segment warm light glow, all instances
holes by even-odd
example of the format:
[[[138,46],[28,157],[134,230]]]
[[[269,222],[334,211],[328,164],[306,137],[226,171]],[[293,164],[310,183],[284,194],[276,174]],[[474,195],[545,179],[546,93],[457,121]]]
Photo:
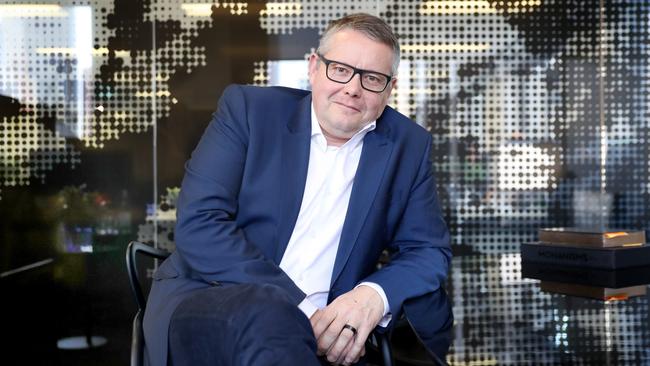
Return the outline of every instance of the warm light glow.
[[[140,81],[140,78],[135,78],[133,77],[133,73],[130,71],[124,71],[122,72],[117,72],[113,75],[115,81],[128,82],[134,81],[136,80]],[[156,79],[156,81],[160,82],[164,82],[168,81],[170,77],[167,75],[163,76],[162,74],[157,74]],[[125,51],[123,52],[127,52],[129,51]]]
[[[511,3],[510,2],[506,3],[507,7],[505,9],[506,13],[524,13],[533,11],[537,7],[541,6],[541,0],[523,0],[521,1],[515,1]]]
[[[15,17],[63,17],[67,16],[67,12],[59,5],[31,4],[18,4],[16,5],[0,5],[0,18]]]
[[[629,296],[627,294],[623,293],[621,294],[616,294],[608,296],[605,297],[605,301],[621,301],[628,300],[629,298]]]
[[[298,15],[302,14],[302,4],[297,2],[280,2],[276,3],[267,3],[266,8],[260,11],[260,15],[283,16]]]
[[[36,52],[43,54],[59,53],[68,55],[89,52],[96,56],[101,56],[109,53],[108,48],[99,48],[97,49],[93,48],[88,50],[79,48],[52,47],[45,47],[43,48],[37,48]],[[116,56],[121,57],[126,57],[130,55],[130,52],[122,50],[123,51],[115,51]]]
[[[492,6],[489,1],[485,0],[470,1],[456,0],[443,0],[439,1],[433,0],[422,2],[418,11],[422,15],[442,15],[465,14],[489,14],[496,13],[497,9]],[[541,0],[524,0],[520,1],[513,1],[499,2],[504,6],[503,10],[507,13],[524,13],[532,11],[541,5]]]
[[[630,235],[626,232],[606,232],[608,233],[604,233],[603,236],[608,239]]]
[[[422,52],[426,53],[439,52],[482,52],[488,50],[490,47],[490,45],[486,43],[475,44],[461,43],[439,43],[441,44],[421,45],[423,44],[407,45],[401,47],[401,51],[405,53],[414,52]]]
[[[198,3],[196,4],[181,4],[181,8],[187,16],[202,16],[207,17],[211,16],[212,11],[211,8],[213,4],[211,3]]]
[[[181,4],[181,8],[185,13],[186,16],[195,17],[210,17],[212,14],[212,6],[215,6],[217,8],[221,7],[226,8],[230,8],[230,13],[234,15],[248,14],[247,6],[248,8],[248,3],[244,2],[232,2],[223,4],[215,3],[203,3],[185,4]]]
[[[123,120],[131,116],[131,115],[123,111],[112,111],[111,115],[116,119],[121,120]]]
[[[152,97],[154,93],[150,92],[136,92],[135,95],[137,97]],[[165,90],[161,91],[158,91],[156,94],[157,97],[167,97],[171,95],[172,94],[168,91],[163,91]]]
[[[488,13],[495,13],[496,9],[492,8],[487,0],[477,1],[452,1],[426,1],[421,4],[419,9],[419,13],[425,15],[463,14]]]

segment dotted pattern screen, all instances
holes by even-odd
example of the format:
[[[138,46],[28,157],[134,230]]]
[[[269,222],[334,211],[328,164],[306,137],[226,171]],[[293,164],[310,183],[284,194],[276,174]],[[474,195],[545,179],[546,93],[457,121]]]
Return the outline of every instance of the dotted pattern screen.
[[[582,296],[568,295],[553,287],[547,288],[537,279],[527,278],[522,275],[522,265],[519,253],[456,257],[452,262],[447,289],[453,304],[454,324],[454,334],[447,358],[449,365],[647,365],[650,360],[649,342],[647,285],[643,285],[641,293],[622,301],[603,301]],[[594,286],[592,292],[605,292],[604,288]],[[633,286],[629,289],[617,291],[638,291],[638,286]]]
[[[62,184],[62,175],[112,167],[84,165],[90,155],[112,150],[127,138],[151,150],[157,137],[158,197],[138,233],[141,240],[157,240],[173,249],[173,203],[168,193],[180,186],[184,160],[188,158],[224,87],[231,83],[309,88],[305,63],[329,20],[361,10],[384,18],[399,36],[403,53],[390,104],[430,131],[435,141],[432,156],[441,204],[456,246],[486,253],[517,251],[519,243],[535,240],[538,227],[600,225],[644,230],[648,221],[648,118],[650,111],[648,40],[650,5],[645,1],[627,0],[595,1],[560,0],[394,1],[273,1],[267,2],[125,1],[84,0],[51,2],[3,1],[0,6],[0,197],[34,185]],[[133,197],[133,204],[143,207],[154,204],[153,199]]]

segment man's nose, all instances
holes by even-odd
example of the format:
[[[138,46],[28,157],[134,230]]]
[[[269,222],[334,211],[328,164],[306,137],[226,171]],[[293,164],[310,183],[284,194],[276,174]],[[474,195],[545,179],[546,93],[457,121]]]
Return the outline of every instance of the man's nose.
[[[357,73],[353,77],[350,81],[346,84],[344,89],[346,94],[356,97],[359,96],[362,90],[361,81],[361,75]]]

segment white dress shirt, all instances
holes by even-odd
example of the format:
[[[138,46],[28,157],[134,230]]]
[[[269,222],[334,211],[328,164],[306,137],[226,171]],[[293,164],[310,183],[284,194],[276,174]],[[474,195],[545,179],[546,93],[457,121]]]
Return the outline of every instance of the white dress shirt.
[[[295,226],[280,264],[280,266],[307,296],[298,306],[309,319],[316,310],[326,307],[334,264],[355,176],[359,162],[365,134],[376,128],[376,120],[367,125],[342,146],[329,146],[318,122],[312,104],[311,111],[311,140],[308,170],[302,202]],[[385,326],[390,321],[390,317],[387,299],[382,288],[376,283],[365,282],[358,285],[366,285],[375,289],[383,300],[384,308],[383,318],[379,325]]]

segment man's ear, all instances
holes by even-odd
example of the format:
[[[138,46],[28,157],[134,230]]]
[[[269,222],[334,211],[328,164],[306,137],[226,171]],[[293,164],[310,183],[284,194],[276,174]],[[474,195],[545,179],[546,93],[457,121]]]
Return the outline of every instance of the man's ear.
[[[388,86],[387,87],[387,95],[389,95],[391,94],[393,89],[397,86],[397,78],[392,78],[394,79],[391,79]]]
[[[391,90],[397,87],[397,82],[398,80],[395,76],[390,82],[390,86]]]
[[[318,68],[319,61],[317,55],[314,53],[312,53],[309,58],[308,63],[308,75],[311,82],[311,80],[313,75],[314,75]]]

